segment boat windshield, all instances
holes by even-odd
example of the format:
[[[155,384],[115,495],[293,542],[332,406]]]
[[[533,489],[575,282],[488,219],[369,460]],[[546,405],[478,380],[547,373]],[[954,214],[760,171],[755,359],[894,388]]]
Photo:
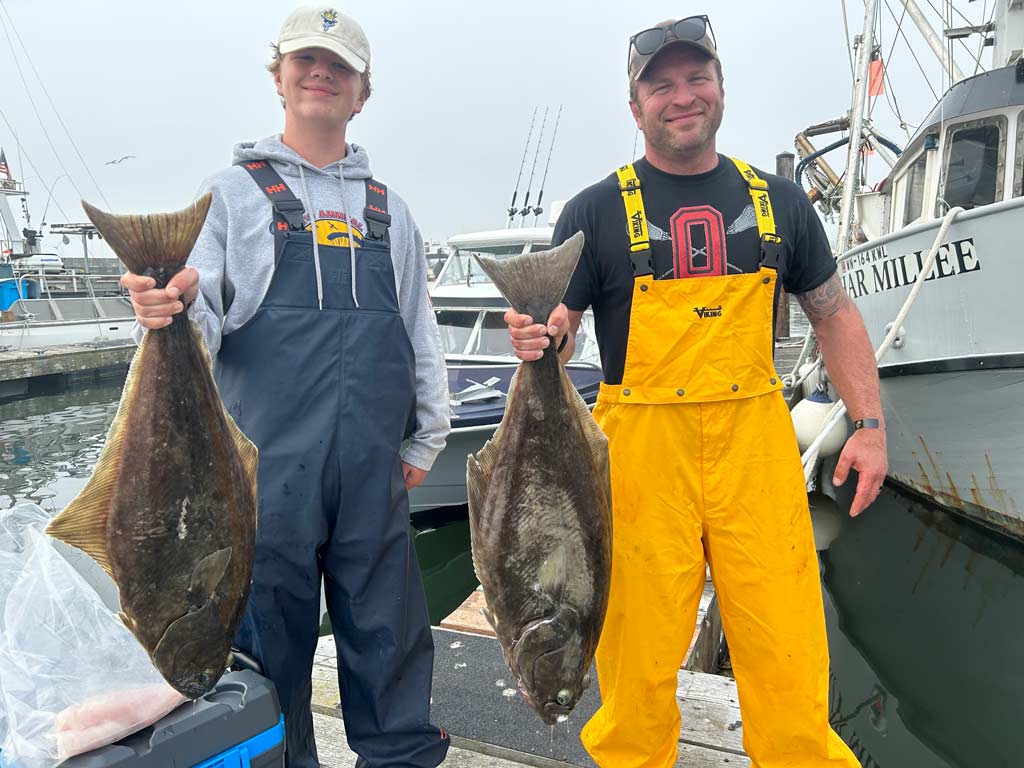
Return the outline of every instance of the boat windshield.
[[[507,327],[504,321],[504,309],[439,309],[435,311],[445,356],[468,357],[494,357],[515,359],[513,353]],[[588,312],[583,316],[577,338],[576,348],[571,362],[600,366],[600,358],[595,339],[592,313]]]
[[[449,286],[464,285],[468,286],[484,284],[491,282],[480,266],[472,256],[476,253],[498,258],[506,258],[510,256],[522,254],[527,245],[523,242],[495,245],[484,244],[457,249],[451,254],[437,283],[438,286]]]

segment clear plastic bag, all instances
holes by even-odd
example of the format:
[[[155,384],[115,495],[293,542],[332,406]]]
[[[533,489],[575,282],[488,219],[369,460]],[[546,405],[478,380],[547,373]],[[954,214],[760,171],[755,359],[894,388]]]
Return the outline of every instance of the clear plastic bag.
[[[163,680],[136,639],[54,546],[54,541],[41,532],[50,518],[35,505],[24,505],[0,512],[0,746],[3,758],[23,768],[50,768],[70,756],[114,742],[157,721],[185,700]]]

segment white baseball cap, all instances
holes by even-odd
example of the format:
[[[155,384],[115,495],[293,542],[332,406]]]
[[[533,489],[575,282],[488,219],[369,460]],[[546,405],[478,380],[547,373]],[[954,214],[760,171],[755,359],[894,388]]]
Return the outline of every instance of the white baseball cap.
[[[354,19],[333,9],[320,6],[304,6],[293,11],[284,22],[277,43],[280,53],[285,54],[307,48],[323,48],[335,53],[357,72],[362,74],[369,68],[370,50],[368,39],[360,26]]]

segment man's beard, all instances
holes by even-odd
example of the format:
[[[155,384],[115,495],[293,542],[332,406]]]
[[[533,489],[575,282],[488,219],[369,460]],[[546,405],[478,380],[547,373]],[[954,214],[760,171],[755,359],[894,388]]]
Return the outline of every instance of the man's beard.
[[[707,110],[703,116],[703,124],[698,130],[680,135],[676,133],[669,127],[659,122],[655,124],[655,129],[644,131],[647,142],[662,154],[683,159],[692,157],[699,154],[713,144],[716,135],[722,121],[722,113],[714,114]]]

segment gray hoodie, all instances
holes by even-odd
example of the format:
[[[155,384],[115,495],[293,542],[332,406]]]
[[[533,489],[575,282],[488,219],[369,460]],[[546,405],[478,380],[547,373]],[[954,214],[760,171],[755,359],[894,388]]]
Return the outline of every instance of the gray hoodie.
[[[213,198],[207,220],[188,261],[200,274],[200,293],[188,312],[201,326],[212,357],[217,356],[222,336],[240,328],[255,314],[269,287],[273,271],[273,237],[270,230],[271,208],[268,199],[244,168],[235,165],[203,181],[197,196],[212,190]],[[427,296],[427,270],[422,239],[405,202],[389,188],[388,209],[393,221],[389,229],[399,309],[415,354],[417,430],[402,452],[404,461],[427,471],[444,447],[450,427],[447,377],[437,324]],[[365,180],[371,176],[367,151],[355,145],[347,145],[344,160],[320,170],[282,143],[279,135],[234,147],[234,162],[268,159],[295,195],[303,202],[308,218],[345,220],[364,234]]]

